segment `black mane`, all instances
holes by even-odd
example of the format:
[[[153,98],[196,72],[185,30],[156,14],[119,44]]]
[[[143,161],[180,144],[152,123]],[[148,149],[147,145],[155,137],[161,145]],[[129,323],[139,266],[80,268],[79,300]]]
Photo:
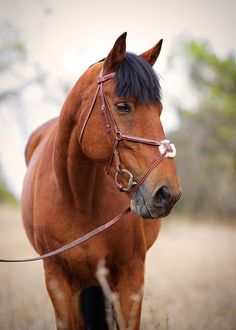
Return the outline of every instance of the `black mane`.
[[[116,93],[118,97],[124,98],[133,96],[136,97],[138,104],[146,104],[148,103],[159,104],[161,100],[161,89],[159,79],[157,75],[153,69],[146,60],[134,54],[130,53],[126,53],[125,58],[119,66],[115,76],[116,88]]]

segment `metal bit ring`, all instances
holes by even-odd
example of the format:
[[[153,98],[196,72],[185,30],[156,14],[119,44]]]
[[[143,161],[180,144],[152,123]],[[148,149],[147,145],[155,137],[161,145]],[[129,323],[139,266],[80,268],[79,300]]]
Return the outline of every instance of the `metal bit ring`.
[[[115,177],[115,181],[120,191],[125,192],[129,192],[132,187],[134,184],[135,183],[133,177],[132,172],[131,174],[128,170],[124,169],[120,169],[120,172],[116,172]],[[128,175],[129,175],[128,183],[126,187],[122,186],[122,185],[118,180],[118,176],[122,174],[123,173],[124,173]]]

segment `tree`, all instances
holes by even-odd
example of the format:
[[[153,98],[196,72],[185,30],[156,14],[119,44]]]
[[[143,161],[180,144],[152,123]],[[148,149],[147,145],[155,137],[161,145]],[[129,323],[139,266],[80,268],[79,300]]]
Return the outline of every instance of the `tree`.
[[[180,53],[184,61],[187,65],[188,77],[189,81],[196,92],[198,101],[194,108],[188,109],[184,109],[182,105],[178,107],[178,111],[180,119],[180,126],[177,132],[173,133],[173,139],[178,146],[178,152],[177,162],[179,174],[181,178],[183,189],[182,211],[185,211],[194,215],[205,215],[216,217],[233,218],[236,214],[236,204],[235,200],[236,194],[236,85],[236,61],[233,54],[229,55],[224,59],[219,58],[212,50],[208,42],[204,41],[191,41],[187,40],[182,44]],[[176,53],[171,59],[171,63],[175,63],[177,56]]]
[[[60,109],[60,96],[65,93],[64,88],[66,83],[58,81],[58,77],[54,77],[42,70],[40,64],[30,61],[27,55],[27,47],[16,29],[12,23],[6,22],[0,26],[0,127],[0,166],[2,170],[0,174],[0,185],[5,192],[7,181],[6,177],[10,178],[14,185],[13,175],[9,169],[8,162],[20,161],[23,162],[23,158],[24,152],[22,146],[21,158],[15,159],[14,150],[9,141],[12,141],[12,136],[17,137],[17,145],[18,149],[23,145],[25,145],[28,138],[33,129],[37,126],[34,122],[43,112],[45,115],[45,120],[55,116],[55,111],[52,113],[46,110],[53,105],[56,109]],[[9,153],[13,155],[7,159],[4,157],[5,147],[9,143]],[[32,88],[37,96],[30,102],[26,95],[30,95]],[[11,129],[7,130],[8,125]]]
[[[3,116],[6,111],[6,106],[8,106],[8,116],[13,116],[13,119],[18,121],[23,134],[28,134],[29,129],[26,125],[27,120],[27,116],[25,108],[22,104],[22,93],[29,87],[36,84],[41,85],[45,79],[45,75],[37,64],[28,62],[27,54],[27,50],[25,45],[14,25],[8,22],[4,22],[0,27],[0,86],[0,116]]]
[[[39,68],[27,62],[27,51],[24,43],[21,39],[15,27],[11,23],[5,22],[0,27],[0,122],[1,126],[0,133],[0,143],[5,144],[8,142],[4,139],[4,130],[6,130],[6,117],[11,118],[13,123],[17,123],[18,126],[23,137],[24,136],[29,135],[29,129],[27,125],[27,114],[25,110],[25,106],[22,103],[22,92],[34,84],[41,84],[44,76]],[[6,176],[8,169],[4,164],[3,160],[4,154],[0,154],[0,204],[5,203],[17,204],[16,198],[8,186]],[[24,74],[30,66],[32,69],[30,75]],[[17,139],[21,138],[18,134]]]
[[[13,204],[17,205],[17,200],[16,198],[11,192],[8,188],[4,180],[2,172],[0,170],[0,204],[4,204],[8,203],[9,204]]]

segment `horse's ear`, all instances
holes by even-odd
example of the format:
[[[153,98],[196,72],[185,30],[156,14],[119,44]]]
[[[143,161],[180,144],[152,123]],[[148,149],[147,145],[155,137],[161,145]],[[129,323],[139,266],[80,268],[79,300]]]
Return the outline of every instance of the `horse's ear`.
[[[160,53],[162,45],[163,39],[161,39],[154,47],[140,55],[143,58],[152,66],[154,65]]]
[[[123,34],[119,36],[110,52],[105,60],[103,67],[103,74],[106,74],[110,72],[115,71],[117,66],[123,61],[126,51],[126,40],[127,32],[124,32]]]

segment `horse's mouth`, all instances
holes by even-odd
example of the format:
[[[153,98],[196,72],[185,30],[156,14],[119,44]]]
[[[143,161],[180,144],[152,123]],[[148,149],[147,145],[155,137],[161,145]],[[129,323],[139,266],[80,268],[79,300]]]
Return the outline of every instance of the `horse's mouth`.
[[[145,195],[141,188],[141,186],[134,194],[131,200],[131,210],[140,216],[145,219],[157,219],[165,217],[169,215],[171,211],[173,206],[169,208],[158,208],[152,207],[151,203],[147,202],[144,196]]]
[[[142,203],[138,201],[138,202],[133,199],[131,201],[131,210],[139,215],[143,218],[147,219],[151,219],[152,217],[152,216],[144,200],[144,198]]]

